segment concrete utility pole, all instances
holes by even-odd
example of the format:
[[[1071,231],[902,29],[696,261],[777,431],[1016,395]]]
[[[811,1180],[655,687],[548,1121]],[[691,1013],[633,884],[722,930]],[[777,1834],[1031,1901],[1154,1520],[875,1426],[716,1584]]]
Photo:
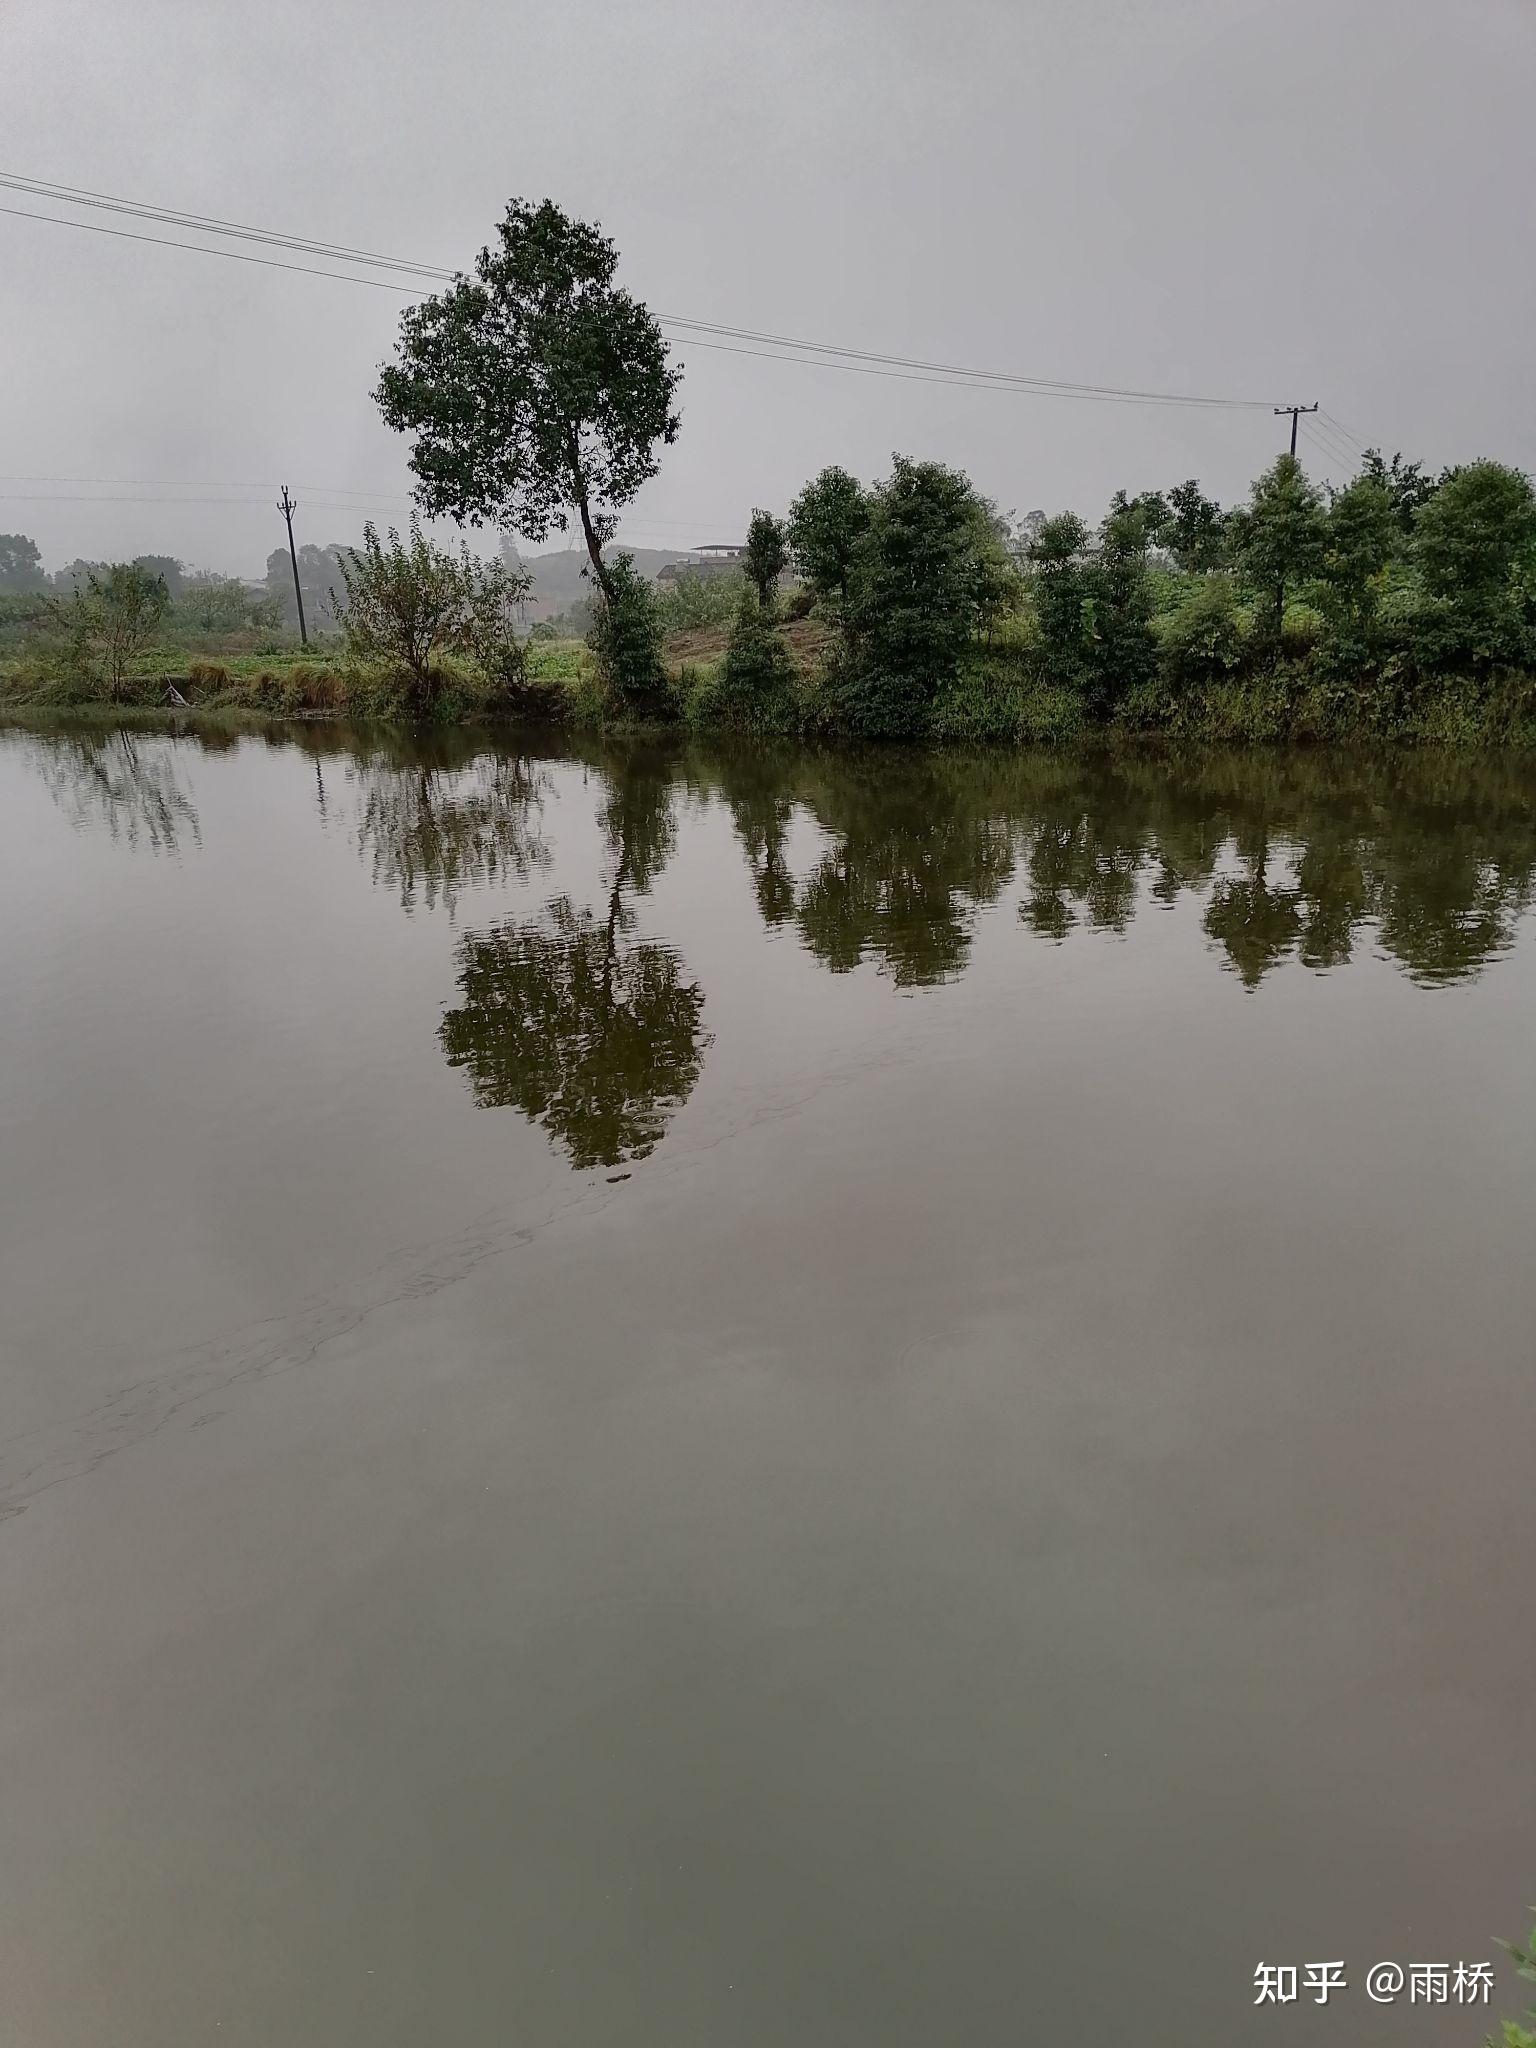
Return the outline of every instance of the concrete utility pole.
[[[292,500],[286,483],[277,507],[285,518],[301,636],[301,644],[307,648],[307,629],[293,534],[293,514],[298,508],[297,501]],[[1294,448],[1294,432],[1293,428],[1293,452]]]
[[[1292,458],[1296,456],[1298,421],[1301,414],[1316,414],[1319,410],[1319,403],[1315,402],[1310,405],[1278,406],[1272,408],[1277,417],[1289,414],[1291,420],[1290,443],[1289,452]]]

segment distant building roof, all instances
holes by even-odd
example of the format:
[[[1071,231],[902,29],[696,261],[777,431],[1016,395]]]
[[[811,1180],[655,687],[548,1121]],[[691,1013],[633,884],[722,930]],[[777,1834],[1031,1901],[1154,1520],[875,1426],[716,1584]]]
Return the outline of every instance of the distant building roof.
[[[745,545],[733,543],[715,543],[697,545],[689,552],[706,560],[726,560],[740,558],[745,552]]]

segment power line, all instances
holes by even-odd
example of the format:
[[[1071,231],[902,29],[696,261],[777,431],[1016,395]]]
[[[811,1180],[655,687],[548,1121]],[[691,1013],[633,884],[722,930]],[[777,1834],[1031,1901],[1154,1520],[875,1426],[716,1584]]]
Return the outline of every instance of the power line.
[[[985,380],[988,388],[993,384],[1023,386],[1040,395],[1067,395],[1084,398],[1109,398],[1132,402],[1261,410],[1268,401],[1159,392],[1129,387],[1105,386],[1028,376],[1021,373],[984,370],[843,347],[716,324],[699,322],[672,315],[657,315],[660,320],[673,326],[851,359],[827,366],[847,369],[858,361],[937,373],[947,377]],[[694,341],[692,345],[712,345]]]
[[[1353,430],[1331,413],[1324,409],[1321,415],[1322,419],[1330,423],[1333,428],[1362,454],[1366,452],[1368,444],[1357,435]]]
[[[1310,445],[1320,452],[1330,468],[1339,469],[1352,473],[1355,467],[1355,460],[1349,452],[1341,453],[1338,447],[1330,444],[1308,422],[1303,422],[1301,432]]]
[[[1318,422],[1313,422],[1311,428],[1311,438],[1328,453],[1330,457],[1349,473],[1354,474],[1359,465],[1359,454],[1347,445],[1341,438],[1330,429],[1322,427]]]
[[[1261,410],[1268,401],[1095,384],[902,356],[662,313],[657,320],[691,346],[775,360],[820,362],[822,367],[892,376],[899,372],[920,373],[908,380],[953,383],[979,389],[1010,389],[1031,395],[1184,407]],[[450,280],[460,273],[353,247],[155,206],[121,197],[0,172],[0,186],[70,204],[94,207],[209,234],[222,235],[436,280]],[[425,293],[392,281],[277,260],[12,208],[0,208],[1,213],[234,260],[395,291],[402,296],[423,297]],[[730,346],[743,341],[764,345],[758,349]]]
[[[250,264],[300,274],[332,278],[392,292],[397,296],[423,297],[427,294],[410,292],[386,280],[355,276],[245,254],[236,251],[201,247],[197,245],[103,226],[97,223],[64,220],[58,217],[10,207],[0,207],[0,214],[43,222],[152,245],[240,261]]]
[[[290,235],[210,216],[181,212],[83,188],[30,179],[17,174],[0,172],[0,186],[54,201],[91,206],[186,227],[266,243],[443,280],[451,279],[455,273],[438,266],[419,263],[409,259],[394,259],[375,252]]]

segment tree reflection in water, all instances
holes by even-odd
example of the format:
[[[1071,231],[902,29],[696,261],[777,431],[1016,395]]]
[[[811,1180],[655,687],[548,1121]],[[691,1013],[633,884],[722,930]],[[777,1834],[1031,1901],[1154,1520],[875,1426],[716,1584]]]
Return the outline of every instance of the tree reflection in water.
[[[549,849],[542,835],[542,801],[548,789],[548,776],[524,756],[485,752],[464,761],[450,743],[418,743],[403,760],[378,753],[359,762],[351,773],[358,792],[356,833],[359,851],[370,860],[375,883],[397,891],[404,909],[443,903],[452,914],[463,887],[510,876],[523,881],[550,861]],[[324,785],[319,783],[319,803],[324,813]]]
[[[1019,874],[1018,920],[1026,931],[1062,943],[1078,928],[1123,935],[1145,907],[1201,899],[1203,929],[1229,968],[1252,990],[1289,957],[1318,972],[1343,966],[1368,941],[1424,986],[1470,979],[1513,945],[1517,921],[1531,904],[1536,864],[1536,773],[1517,760],[1412,756],[1372,763],[1329,754],[1194,756],[917,755],[894,750],[879,756],[802,756],[772,780],[725,756],[717,771],[767,922],[793,921],[811,954],[839,973],[871,958],[903,988],[943,983],[965,970],[977,917]],[[791,874],[782,854],[796,810],[820,826],[830,843],[803,877]]]
[[[177,770],[178,735],[157,733],[146,736],[127,727],[104,730],[80,730],[34,735],[30,754],[49,793],[77,830],[104,825],[113,840],[134,848],[143,843],[154,851],[175,852],[185,840],[201,845],[199,814],[181,785]]]
[[[675,844],[671,773],[665,758],[637,751],[612,769],[601,817],[609,852],[608,899],[602,917],[560,895],[534,920],[507,922],[464,937],[458,947],[459,1004],[444,1016],[439,1035],[449,1064],[464,1068],[477,1103],[517,1108],[565,1147],[576,1169],[610,1166],[646,1157],[659,1142],[669,1117],[696,1085],[708,1039],[702,1031],[703,991],[686,977],[678,951],[660,940],[636,938],[633,898],[647,893]]]

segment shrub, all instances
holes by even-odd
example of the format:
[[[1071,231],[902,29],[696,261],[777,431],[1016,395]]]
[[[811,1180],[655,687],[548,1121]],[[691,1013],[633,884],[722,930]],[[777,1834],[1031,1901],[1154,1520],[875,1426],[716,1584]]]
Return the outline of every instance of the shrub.
[[[132,662],[155,639],[169,608],[169,594],[163,578],[136,564],[118,562],[99,572],[91,569],[66,603],[56,606],[55,615],[67,631],[69,648],[63,663],[69,677],[116,702],[123,697]]]
[[[743,597],[718,674],[695,693],[695,716],[731,729],[783,733],[795,730],[799,721],[799,697],[795,668],[786,645],[762,607],[750,593]]]
[[[870,495],[867,526],[853,549],[844,617],[845,645],[827,677],[827,699],[846,730],[863,737],[910,737],[925,731],[934,697],[952,680],[1002,582],[1003,552],[991,515],[963,473],[929,462],[916,462],[897,456],[892,477]]]
[[[771,609],[778,579],[788,564],[788,548],[784,526],[768,512],[754,508],[749,525],[743,567],[747,578],[756,593],[759,605],[765,612]]]
[[[643,719],[663,718],[673,706],[673,696],[662,657],[663,630],[651,586],[637,570],[631,555],[621,552],[608,567],[609,588],[587,639],[594,656],[608,711]]]
[[[1232,579],[1223,573],[1191,580],[1178,606],[1159,622],[1160,671],[1171,693],[1179,695],[1230,679],[1242,668],[1249,648],[1248,623]]]
[[[663,632],[668,634],[726,625],[731,621],[749,584],[740,570],[733,569],[723,573],[702,574],[690,569],[655,587],[654,601]]]
[[[499,559],[482,564],[463,543],[457,557],[433,543],[413,520],[407,545],[393,528],[383,545],[372,522],[365,523],[362,549],[341,551],[340,563],[346,594],[341,616],[349,653],[355,658],[383,662],[405,673],[410,709],[419,717],[441,712],[444,680],[440,657],[453,650],[474,655],[492,684],[503,690],[522,681],[522,657],[514,636],[513,616],[532,579]]]

